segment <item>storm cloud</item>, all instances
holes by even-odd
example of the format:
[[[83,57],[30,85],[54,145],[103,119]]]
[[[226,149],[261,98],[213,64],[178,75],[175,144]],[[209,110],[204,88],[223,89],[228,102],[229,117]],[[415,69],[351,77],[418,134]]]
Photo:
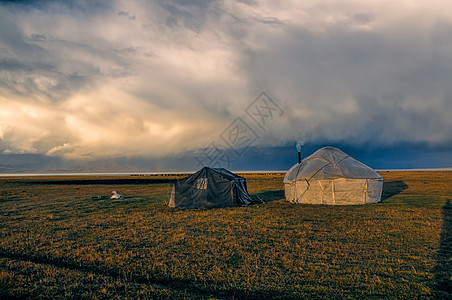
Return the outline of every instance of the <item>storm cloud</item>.
[[[452,4],[442,1],[423,3],[380,1],[311,1],[307,2],[241,1],[25,1],[0,3],[0,153],[5,154],[39,154],[70,159],[95,159],[109,157],[139,157],[162,158],[207,147],[216,140],[236,117],[243,116],[246,108],[262,91],[266,91],[285,113],[259,134],[253,146],[278,147],[301,139],[306,143],[339,143],[357,146],[389,146],[406,143],[422,143],[429,147],[452,148]]]

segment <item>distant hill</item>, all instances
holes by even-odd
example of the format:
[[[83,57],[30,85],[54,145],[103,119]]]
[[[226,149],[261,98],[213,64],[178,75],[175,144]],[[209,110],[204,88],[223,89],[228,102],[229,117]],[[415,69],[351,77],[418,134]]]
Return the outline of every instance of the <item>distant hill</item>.
[[[128,165],[128,164],[111,161],[98,161],[90,162],[88,161],[84,163],[78,163],[63,169],[59,169],[47,170],[44,172],[95,172],[99,173],[106,172],[146,172],[151,171],[148,169],[140,168]]]

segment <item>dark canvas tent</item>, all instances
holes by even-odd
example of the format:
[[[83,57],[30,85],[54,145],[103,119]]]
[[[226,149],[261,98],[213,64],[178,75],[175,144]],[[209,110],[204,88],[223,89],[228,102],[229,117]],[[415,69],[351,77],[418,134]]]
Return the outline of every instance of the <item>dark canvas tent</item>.
[[[250,197],[247,191],[246,179],[231,172],[223,168],[213,168],[205,167],[192,175],[176,181],[174,185],[169,204],[170,207],[201,208],[233,207],[238,206],[247,206],[255,202]]]

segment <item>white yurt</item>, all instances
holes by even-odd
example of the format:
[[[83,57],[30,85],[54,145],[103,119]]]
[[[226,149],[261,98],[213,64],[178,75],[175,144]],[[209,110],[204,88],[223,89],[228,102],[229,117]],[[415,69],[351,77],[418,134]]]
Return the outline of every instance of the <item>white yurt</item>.
[[[380,202],[383,183],[383,178],[375,170],[356,160],[337,148],[331,147],[323,147],[293,166],[286,174],[284,179],[285,195],[287,200],[295,203],[318,204],[341,205],[353,205]]]

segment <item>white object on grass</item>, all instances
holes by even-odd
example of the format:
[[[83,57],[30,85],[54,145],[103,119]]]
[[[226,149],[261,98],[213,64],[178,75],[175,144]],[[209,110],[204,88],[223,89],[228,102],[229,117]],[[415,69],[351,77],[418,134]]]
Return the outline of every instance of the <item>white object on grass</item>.
[[[124,199],[124,195],[121,195],[116,192],[117,191],[112,191],[112,195],[113,194],[110,198],[111,199]]]

